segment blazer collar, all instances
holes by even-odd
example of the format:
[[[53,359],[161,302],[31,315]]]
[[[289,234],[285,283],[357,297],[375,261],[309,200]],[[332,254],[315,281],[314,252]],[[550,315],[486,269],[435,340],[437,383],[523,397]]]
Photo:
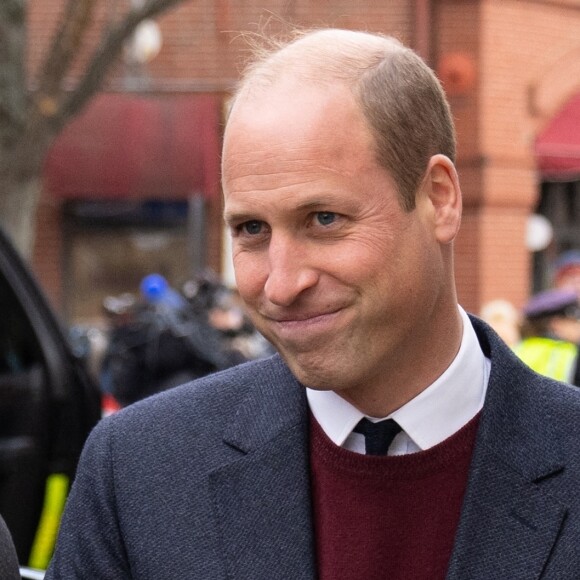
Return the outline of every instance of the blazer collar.
[[[543,379],[530,371],[504,343],[479,320],[471,317],[484,353],[492,360],[491,372],[478,435],[478,445],[485,446],[502,461],[520,472],[525,479],[534,481],[547,476],[561,469],[564,464],[563,448],[558,422],[549,416],[552,405],[550,395]]]
[[[539,578],[560,532],[568,508],[549,493],[549,481],[563,472],[564,460],[558,426],[549,424],[550,402],[544,381],[525,367],[486,325],[474,318],[472,320],[484,352],[492,361],[490,379],[475,446],[465,498],[447,578],[448,580],[501,578],[528,579]]]
[[[305,390],[294,378],[279,357],[275,356],[265,366],[266,370],[256,376],[257,386],[251,389],[239,408],[234,420],[224,435],[224,442],[240,452],[235,460],[211,473],[209,482],[221,539],[227,578],[253,579],[290,578],[298,580],[310,580],[315,577],[314,544],[311,517],[308,440],[308,416]]]
[[[255,378],[257,382],[253,388],[249,389],[247,395],[240,405],[233,421],[226,430],[224,434],[224,442],[246,453],[253,451],[294,427],[307,425],[307,406],[305,389],[294,377],[279,355],[275,355]]]

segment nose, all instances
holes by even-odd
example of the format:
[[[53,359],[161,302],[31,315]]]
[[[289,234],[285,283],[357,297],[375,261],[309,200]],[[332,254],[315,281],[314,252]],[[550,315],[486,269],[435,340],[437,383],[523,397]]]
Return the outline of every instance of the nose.
[[[290,306],[303,292],[316,285],[318,278],[318,272],[311,262],[307,248],[297,240],[290,237],[271,237],[269,248],[269,272],[264,287],[265,296],[270,302],[279,306]]]

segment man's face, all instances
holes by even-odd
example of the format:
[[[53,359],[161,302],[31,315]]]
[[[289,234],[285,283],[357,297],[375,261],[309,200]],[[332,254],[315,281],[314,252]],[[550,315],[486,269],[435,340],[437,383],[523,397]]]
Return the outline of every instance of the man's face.
[[[571,289],[575,291],[580,298],[580,265],[575,265],[570,266],[563,272],[558,276],[556,286],[558,288],[567,289]]]
[[[233,236],[233,257],[238,289],[257,328],[274,344],[297,378],[311,388],[335,390],[356,404],[364,391],[366,402],[392,382],[406,375],[409,384],[425,379],[422,360],[435,346],[432,335],[438,331],[439,304],[450,285],[445,258],[433,229],[433,205],[426,195],[419,194],[415,211],[406,214],[400,207],[392,177],[375,162],[370,133],[350,93],[345,88],[309,89],[281,85],[235,105],[226,130],[223,158],[225,217]]]
[[[563,316],[555,316],[550,320],[549,327],[554,336],[559,339],[568,341],[576,344],[580,344],[580,319]]]

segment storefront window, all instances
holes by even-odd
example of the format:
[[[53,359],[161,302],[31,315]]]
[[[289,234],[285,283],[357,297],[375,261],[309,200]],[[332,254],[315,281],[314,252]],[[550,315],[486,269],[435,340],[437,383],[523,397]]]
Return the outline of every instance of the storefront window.
[[[101,318],[103,299],[107,296],[138,292],[140,282],[144,276],[153,272],[163,274],[173,286],[180,287],[192,274],[191,244],[188,229],[188,202],[144,202],[126,203],[73,202],[67,205],[65,212],[65,298],[67,319],[73,323],[94,322]]]
[[[553,266],[557,258],[562,252],[572,249],[580,249],[580,181],[564,181],[562,182],[544,182],[542,185],[540,201],[537,212],[546,217],[550,222],[553,228],[553,240],[546,250],[534,254],[534,267],[533,292],[537,292],[552,286]]]

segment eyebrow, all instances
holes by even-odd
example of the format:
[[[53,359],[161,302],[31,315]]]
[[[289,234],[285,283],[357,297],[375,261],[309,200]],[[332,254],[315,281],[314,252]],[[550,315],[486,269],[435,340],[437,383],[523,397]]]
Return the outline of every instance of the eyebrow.
[[[233,223],[242,223],[246,221],[255,220],[259,220],[255,216],[255,214],[251,214],[246,212],[230,212],[224,211],[223,215],[223,219],[227,226]]]
[[[331,196],[327,197],[328,198],[319,197],[302,201],[298,203],[290,210],[299,213],[307,211],[319,210],[333,206],[338,202]],[[257,220],[263,219],[259,217],[254,213],[243,210],[239,212],[234,210],[230,211],[224,210],[223,215],[224,222],[228,225],[234,223],[242,223],[246,221]],[[343,204],[343,199],[339,201]]]

